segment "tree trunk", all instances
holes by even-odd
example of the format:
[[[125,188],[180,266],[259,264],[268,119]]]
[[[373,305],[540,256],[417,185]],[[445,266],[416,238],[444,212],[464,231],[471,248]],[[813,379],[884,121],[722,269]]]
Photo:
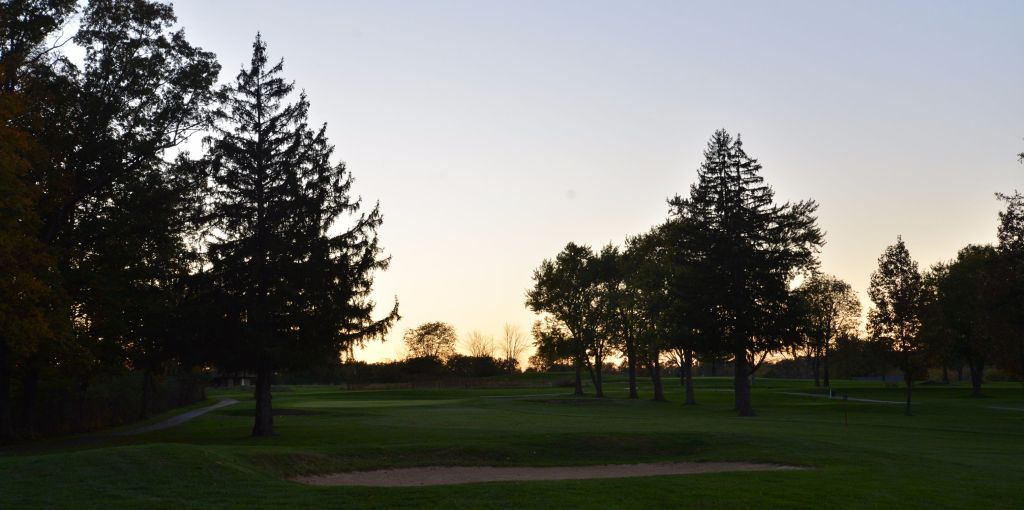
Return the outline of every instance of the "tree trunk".
[[[693,356],[692,352],[687,350],[684,355],[684,366],[683,368],[685,384],[685,405],[695,405],[696,403],[694,392],[692,368],[693,364]]]
[[[820,360],[819,353],[816,347],[812,352],[812,367],[814,382],[815,387],[821,387],[820,378]]]
[[[582,368],[577,358],[577,363],[574,363],[575,367],[574,374],[574,396],[583,396],[584,394],[582,384]]]
[[[1019,373],[1024,375],[1024,341],[1018,338],[1018,342],[1020,342],[1018,351],[1019,355]],[[1024,381],[1022,381],[1022,386],[1024,386]]]
[[[154,394],[155,384],[153,374],[149,368],[145,368],[143,371],[143,380],[139,419],[145,419],[150,416],[152,403],[152,395]]]
[[[574,358],[574,396],[583,396],[584,394],[582,382],[582,373],[584,362],[582,353],[577,349]]]
[[[627,366],[629,385],[629,399],[637,399],[638,397],[636,374],[636,346],[631,342],[627,344],[626,354],[627,356]]]
[[[912,378],[908,370],[905,374],[905,379],[907,391],[906,396],[906,402],[905,413],[908,417],[912,415],[911,407],[912,395]]]
[[[653,400],[660,402],[666,401],[662,382],[659,357],[657,353],[654,354],[651,365],[651,375],[654,393],[654,396]]]
[[[956,370],[957,372],[957,378],[958,382],[962,382],[963,380],[963,363],[959,364]]]
[[[750,373],[745,351],[736,353],[734,357],[735,358],[734,389],[736,410],[739,416],[754,416],[754,412],[752,408],[750,382],[749,378]]]
[[[970,364],[970,375],[972,387],[972,397],[982,397],[982,387],[984,366],[984,362],[972,361]]]
[[[77,398],[75,399],[77,408],[74,412],[77,417],[78,423],[79,425],[87,427],[91,425],[88,420],[86,405],[86,398],[91,381],[86,380],[81,382],[78,386]]]
[[[593,364],[590,360],[589,356],[587,356],[584,361],[584,365],[591,380],[592,384],[596,390],[597,386],[596,376]]]
[[[826,341],[824,348],[824,355],[822,359],[823,377],[823,383],[824,387],[829,388],[830,386],[830,379],[829,360],[830,354],[829,345]]]
[[[19,417],[21,433],[26,437],[31,438],[35,436],[35,406],[38,394],[38,386],[41,368],[40,370],[38,357],[34,356],[28,362],[25,376],[22,382],[22,391],[20,415]]]
[[[595,396],[598,398],[604,398],[603,389],[602,368],[603,362],[603,358],[600,354],[596,354],[595,357],[594,378],[595,390]]]
[[[13,439],[14,435],[11,407],[11,367],[12,361],[5,344],[0,344],[0,443]]]
[[[943,364],[942,369],[942,383],[944,384],[948,384],[950,383],[948,366],[945,364]]]
[[[195,373],[190,369],[181,366],[178,377],[179,383],[179,391],[177,405],[182,406],[206,399],[205,390],[205,386],[201,384]]]
[[[271,386],[272,371],[266,367],[260,367],[257,372],[257,376],[255,392],[256,405],[255,422],[252,434],[254,436],[270,436],[274,434],[273,427],[273,422]]]

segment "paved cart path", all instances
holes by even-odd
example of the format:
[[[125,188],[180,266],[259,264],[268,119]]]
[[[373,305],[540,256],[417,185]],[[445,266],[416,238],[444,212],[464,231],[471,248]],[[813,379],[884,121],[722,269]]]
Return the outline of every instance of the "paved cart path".
[[[124,431],[117,432],[112,435],[135,435],[164,429],[176,426],[196,418],[211,411],[232,405],[238,403],[236,399],[225,398],[212,405],[179,414],[162,421],[141,427]]]

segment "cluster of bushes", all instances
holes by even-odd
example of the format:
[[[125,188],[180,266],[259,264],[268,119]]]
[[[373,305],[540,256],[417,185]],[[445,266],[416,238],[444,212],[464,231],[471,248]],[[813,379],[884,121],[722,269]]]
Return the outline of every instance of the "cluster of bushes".
[[[356,361],[344,363],[340,368],[340,381],[349,387],[373,384],[392,384],[399,383],[422,384],[436,384],[441,383],[460,384],[467,379],[494,377],[505,374],[518,373],[518,363],[513,361],[500,360],[490,356],[468,356],[456,354],[444,359],[434,356],[413,357],[398,361],[370,363]]]

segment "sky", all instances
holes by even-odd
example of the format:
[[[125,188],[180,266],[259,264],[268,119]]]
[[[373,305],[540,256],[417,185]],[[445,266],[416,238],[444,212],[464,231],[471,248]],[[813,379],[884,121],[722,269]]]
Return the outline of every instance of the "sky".
[[[817,199],[819,224],[827,233],[820,268],[851,283],[867,306],[866,287],[880,253],[900,235],[922,268],[953,257],[965,244],[994,242],[999,205],[993,193],[1024,189],[1024,168],[1014,155],[1024,150],[1024,30],[1024,2],[864,1],[725,2],[556,0],[462,1],[337,1],[177,0],[174,7],[190,41],[219,55],[222,81],[231,80],[248,61],[256,32],[262,32],[271,58],[284,58],[284,75],[308,93],[313,123],[327,123],[329,136],[356,179],[354,191],[370,204],[379,201],[385,219],[378,236],[393,264],[376,278],[374,295],[382,316],[398,296],[402,318],[388,338],[357,352],[357,359],[372,361],[403,357],[402,331],[428,321],[448,321],[464,337],[473,330],[498,337],[507,322],[527,331],[536,317],[523,305],[533,269],[571,241],[598,247],[646,231],[667,217],[666,198],[689,191],[709,136],[720,127],[743,136],[745,150],[764,165],[762,173],[780,200]]]

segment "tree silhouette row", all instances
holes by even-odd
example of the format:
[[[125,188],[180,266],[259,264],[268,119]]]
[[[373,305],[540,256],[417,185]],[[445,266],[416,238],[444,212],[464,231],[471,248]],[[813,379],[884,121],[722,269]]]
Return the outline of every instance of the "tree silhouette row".
[[[602,372],[607,360],[620,355],[627,367],[630,398],[637,398],[637,367],[644,366],[651,375],[655,401],[666,399],[661,377],[663,358],[673,354],[681,367],[687,405],[696,403],[692,378],[694,360],[725,361],[732,367],[736,411],[742,416],[754,415],[750,386],[753,375],[765,362],[789,355],[810,357],[816,384],[830,385],[830,354],[840,340],[857,340],[862,307],[850,284],[819,271],[818,254],[825,240],[814,215],[818,205],[812,200],[779,204],[761,175],[761,165],[746,153],[740,138],[720,129],[712,135],[689,195],[669,198],[669,217],[646,233],[626,239],[624,249],[610,244],[595,252],[591,247],[570,243],[552,259],[544,260],[535,271],[525,304],[543,317],[532,329],[538,357],[546,364],[570,363],[575,373],[575,393],[582,396],[584,372],[590,377],[596,396],[604,396]],[[866,340],[882,348],[860,351],[902,371],[907,389],[906,413],[911,413],[911,388],[923,369],[938,365],[948,374],[949,367],[969,365],[974,394],[980,395],[984,368],[993,362],[1018,375],[1024,374],[1022,294],[1024,290],[1024,197],[999,195],[1009,206],[1000,216],[999,246],[968,246],[953,260],[920,273],[901,238],[885,250],[870,280]]]

